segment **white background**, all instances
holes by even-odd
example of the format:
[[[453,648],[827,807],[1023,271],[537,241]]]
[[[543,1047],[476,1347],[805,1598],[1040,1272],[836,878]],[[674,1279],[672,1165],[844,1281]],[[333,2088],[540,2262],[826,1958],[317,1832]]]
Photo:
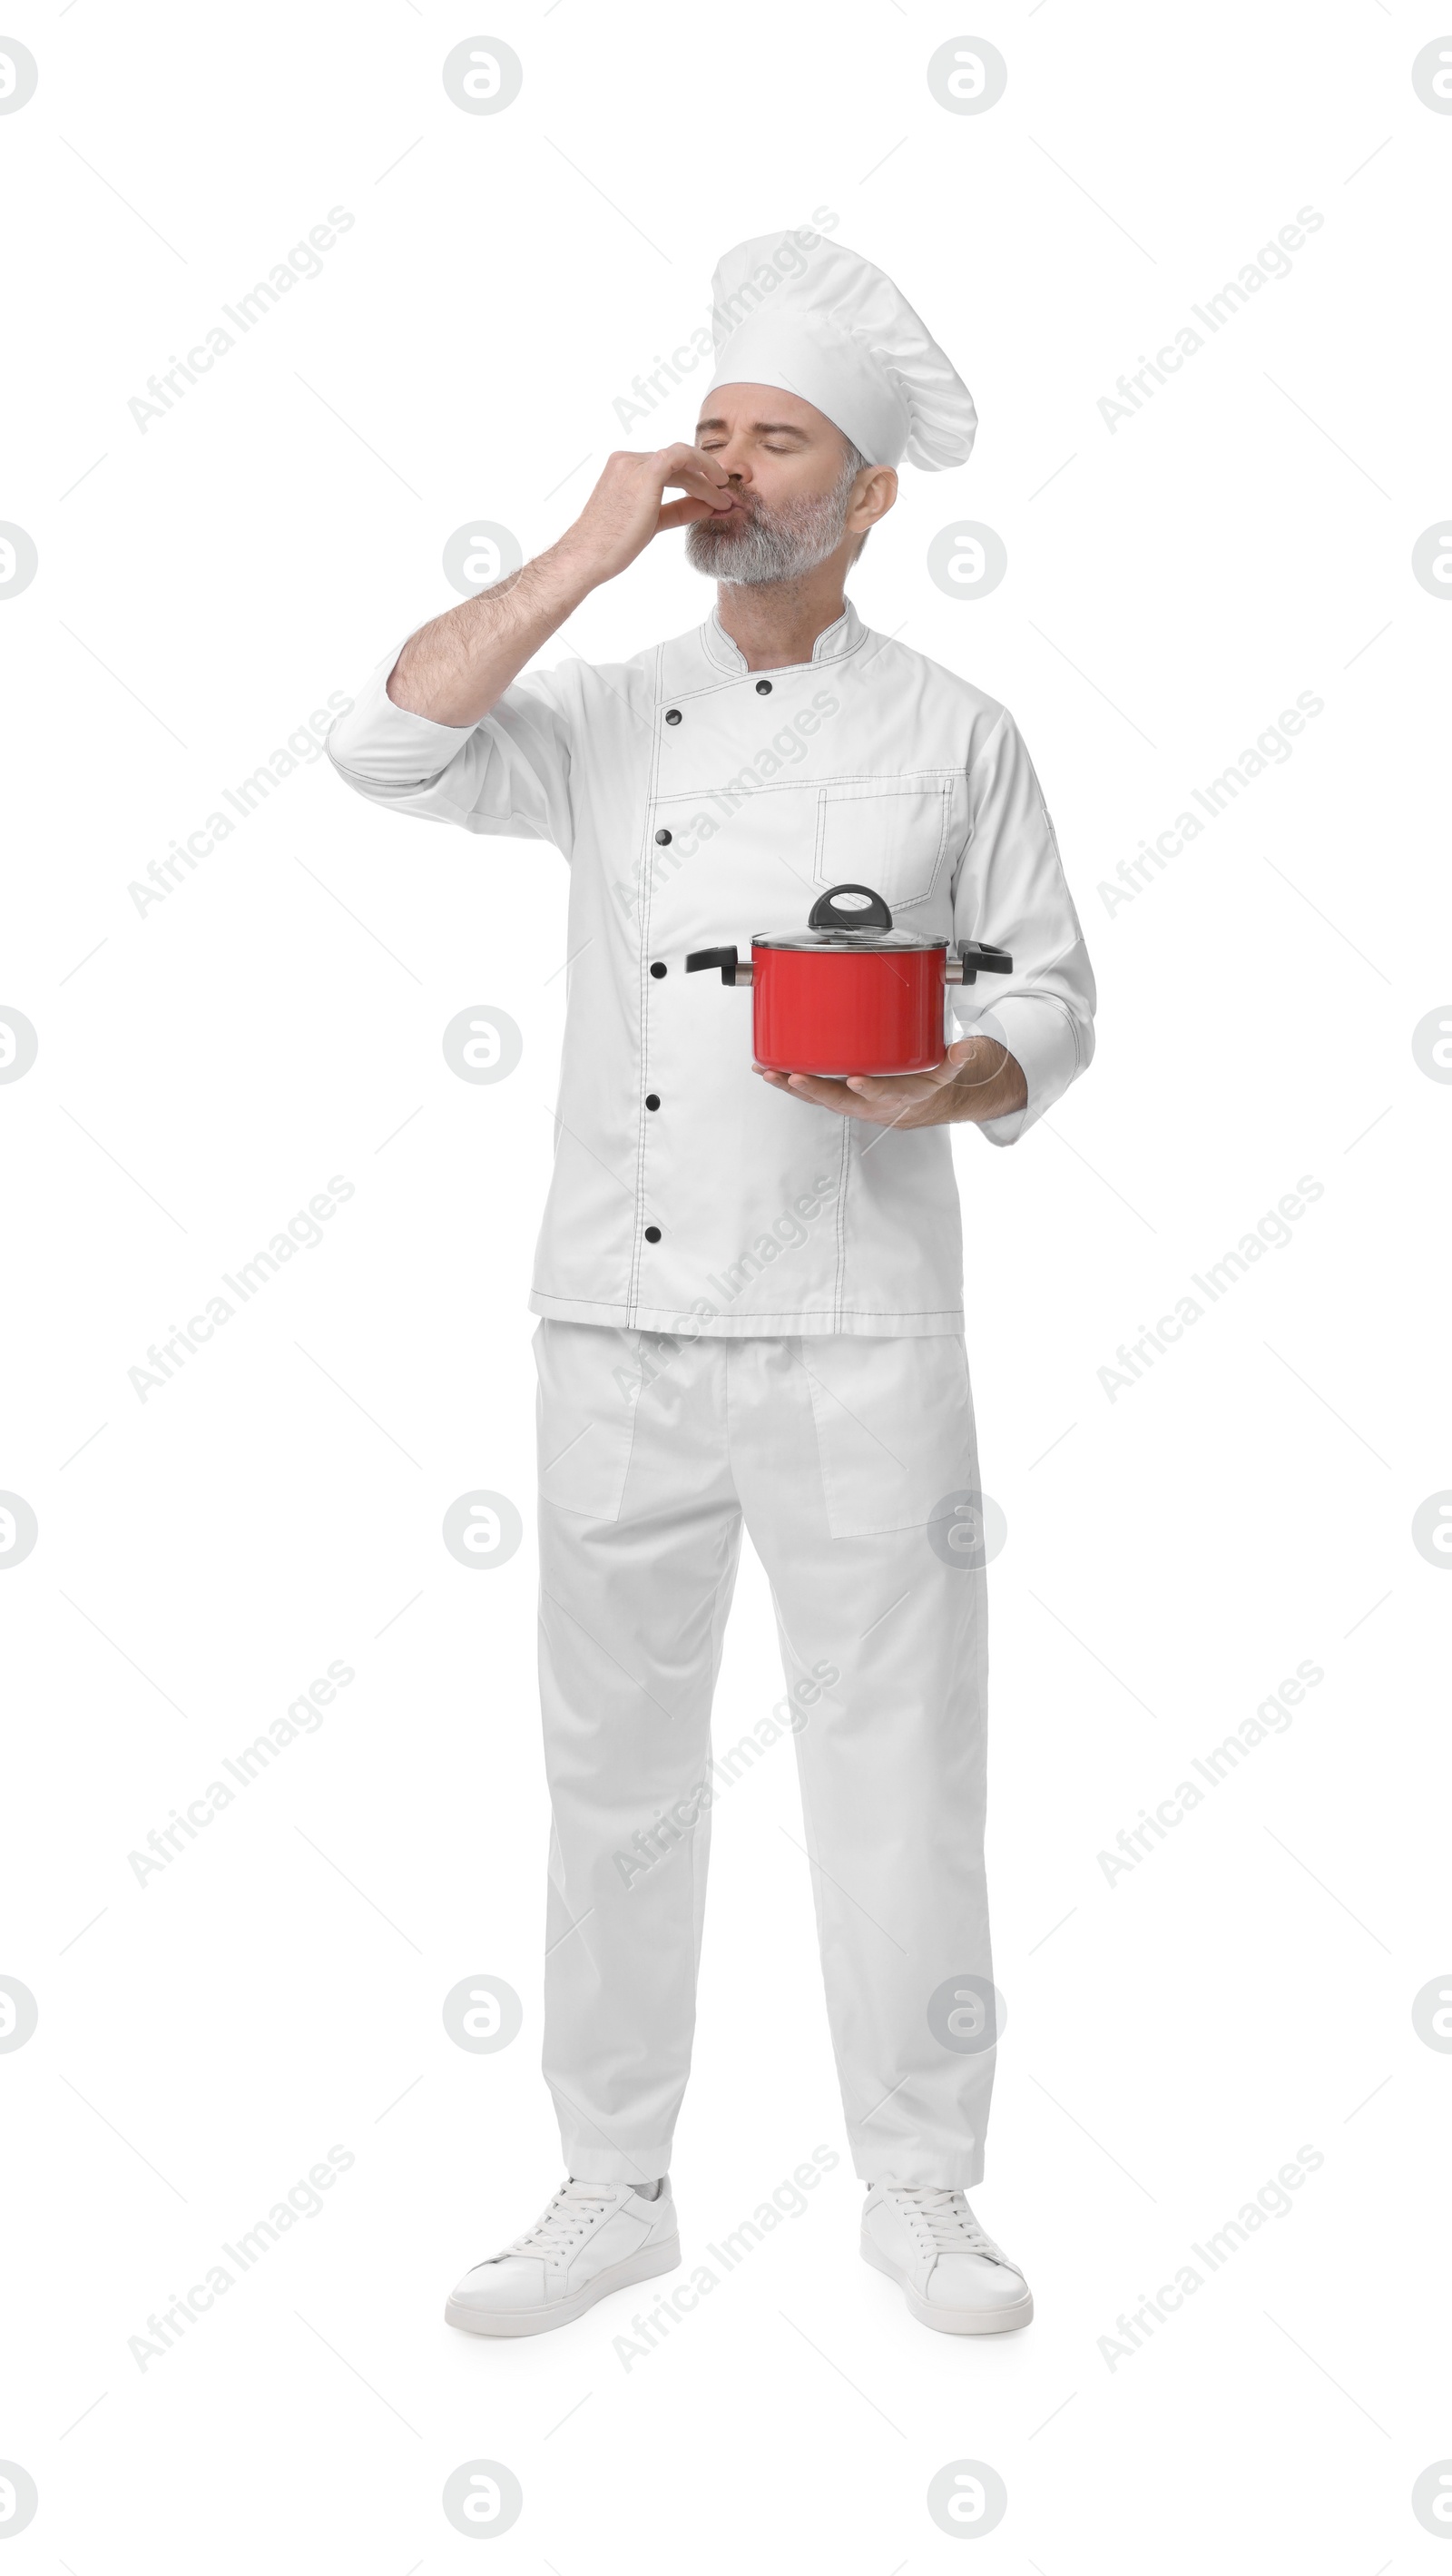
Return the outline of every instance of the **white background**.
[[[364,2576],[475,2565],[439,2494],[463,2460],[506,2462],[526,2501],[491,2562],[526,2571],[830,2562],[872,2576],[960,2563],[924,2498],[945,2462],[989,2461],[1010,2504],[972,2563],[1001,2571],[1315,2566],[1329,2576],[1443,2564],[1409,2505],[1413,2478],[1452,2449],[1445,2399],[1447,2058],[1413,2032],[1412,1997],[1447,1971],[1444,1573],[1412,1545],[1414,1509],[1452,1484],[1444,1376],[1448,1090],[1416,1067],[1411,1031],[1452,992],[1437,761],[1451,612],[1412,577],[1411,548],[1446,505],[1446,175],[1452,125],[1414,95],[1410,64],[1443,22],[1401,0],[1194,10],[1002,1],[968,21],[910,0],[741,12],[517,6],[490,22],[422,0],[212,11],[79,0],[11,17],[41,82],[0,128],[9,377],[1,514],[35,540],[38,575],[0,605],[10,856],[3,993],[40,1032],[34,1070],[3,1091],[9,1369],[1,1481],[34,1507],[40,1540],[0,1585],[10,1675],[2,1969],[38,1998],[36,2036],[0,2061],[7,2143],[6,2380],[0,2442],[41,2493],[6,2571],[346,2566]],[[494,2346],[444,2328],[448,2284],[533,2217],[559,2172],[538,2050],[546,1820],[535,1696],[530,1276],[560,1032],[565,870],[550,851],[419,828],[358,803],[318,760],[143,914],[127,887],[419,619],[451,601],[440,553],[473,511],[542,547],[578,508],[607,450],[690,433],[704,370],[627,439],[612,403],[701,320],[721,249],[818,210],[899,281],[964,370],[983,420],[969,468],[914,477],[853,584],[860,612],[1010,705],[1043,778],[1102,990],[1097,1062],[1020,1151],[957,1133],[984,1476],[1010,1528],[993,1572],[991,1876],[1006,2031],[980,2214],[1030,2273],[1038,2320],[1002,2341],[928,2336],[856,2254],[857,2205],[825,2030],[792,1758],[783,1744],[719,1806],[696,2063],[673,2168],[689,2265],[822,2143],[839,2166],[654,2352],[624,2367],[625,2297],[559,2335]],[[272,1771],[142,1886],[127,1858],[336,1658],[357,1678]],[[337,1173],[356,1194],[278,1277],[144,1404],[127,1372]],[[323,2203],[144,2371],[127,2344],[335,2143],[355,2159]],[[336,206],[355,217],[321,266],[143,433],[127,404]],[[1306,1659],[1325,1680],[1166,1841],[1110,1885],[1098,1857]],[[1324,1194],[1183,1340],[1111,1401],[1097,1373],[1307,1174]],[[1307,205],[1324,223],[1186,367],[1111,434],[1098,402]],[[1325,709],[1186,854],[1112,912],[1098,888],[1306,691]],[[554,653],[622,657],[706,612],[673,537],[574,618]],[[1304,2145],[1322,2167],[1139,2351],[1110,2365],[1101,2340]],[[781,1694],[763,1579],[748,1565],[729,1639],[717,1744],[731,1745]],[[527,1537],[508,1566],[470,1573],[441,1544],[446,1505],[478,1486],[516,1499]],[[503,114],[462,114],[441,85],[443,56],[483,27],[519,54],[524,88]],[[443,1025],[471,1003],[507,1010],[526,1043],[510,1080],[470,1087],[443,1061]],[[1000,532],[1010,570],[991,598],[945,597],[925,555],[957,511]],[[965,25],[1004,54],[1007,94],[982,116],[941,108],[925,66]],[[484,1972],[517,1989],[524,2032],[494,2056],[450,2042],[441,1999]]]

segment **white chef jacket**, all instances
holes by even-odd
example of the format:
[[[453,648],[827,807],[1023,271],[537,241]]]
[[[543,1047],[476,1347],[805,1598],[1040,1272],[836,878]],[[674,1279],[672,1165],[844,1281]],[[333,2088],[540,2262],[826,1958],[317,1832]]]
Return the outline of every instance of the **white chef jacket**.
[[[478,725],[454,729],[396,707],[385,693],[395,649],[329,733],[327,749],[341,776],[375,803],[478,832],[551,841],[570,864],[567,1009],[553,1167],[529,1305],[544,1317],[667,1333],[925,1335],[962,1331],[961,1230],[948,1127],[885,1129],[782,1094],[751,1072],[751,995],[684,966],[688,951],[802,929],[819,893],[849,879],[880,891],[900,928],[987,942],[1012,952],[1014,973],[953,990],[960,1029],[982,1020],[1024,1069],[1028,1106],[981,1128],[992,1143],[1011,1144],[1060,1096],[1093,1053],[1094,981],[1039,783],[1011,715],[958,675],[863,625],[849,601],[803,665],[754,674],[714,612],[702,627],[615,666],[572,660],[517,680]]]

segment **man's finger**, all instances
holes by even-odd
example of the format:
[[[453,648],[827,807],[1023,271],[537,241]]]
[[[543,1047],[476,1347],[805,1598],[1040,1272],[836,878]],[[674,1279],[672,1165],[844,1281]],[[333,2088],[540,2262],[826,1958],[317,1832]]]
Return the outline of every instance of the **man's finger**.
[[[678,472],[667,474],[663,479],[664,488],[677,487],[694,492],[717,508],[730,508],[734,499],[733,488],[728,484],[716,481],[692,469],[683,467]]]
[[[687,497],[673,502],[663,504],[658,515],[656,533],[683,526],[718,515],[705,500]]]
[[[841,1113],[860,1115],[866,1114],[866,1105],[859,1100],[846,1081],[793,1073],[787,1078],[786,1088],[795,1096],[815,1105],[830,1107]]]
[[[729,493],[731,488],[728,473],[703,451],[683,444],[678,444],[658,453],[656,461],[666,484],[697,483],[704,491]]]
[[[935,1096],[937,1087],[915,1088],[902,1084],[860,1081],[854,1078],[847,1086],[853,1097],[875,1110],[900,1112],[909,1110]]]
[[[877,1077],[854,1076],[846,1078],[850,1087],[862,1097],[875,1100],[894,1098],[910,1104],[931,1096],[953,1079],[954,1069],[945,1058],[943,1063],[920,1074]]]

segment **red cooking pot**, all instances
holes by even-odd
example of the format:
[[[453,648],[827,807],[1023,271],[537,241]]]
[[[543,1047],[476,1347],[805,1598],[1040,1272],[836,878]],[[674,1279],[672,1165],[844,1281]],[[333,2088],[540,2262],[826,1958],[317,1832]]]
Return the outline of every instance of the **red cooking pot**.
[[[915,1073],[935,1068],[945,1055],[945,985],[974,983],[978,973],[1010,973],[1013,959],[1001,948],[895,931],[885,898],[864,885],[844,884],[828,889],[812,907],[806,932],[752,936],[751,962],[741,963],[735,946],[692,952],[686,959],[687,972],[718,967],[724,984],[753,988],[753,1058],[767,1069],[832,1077]]]

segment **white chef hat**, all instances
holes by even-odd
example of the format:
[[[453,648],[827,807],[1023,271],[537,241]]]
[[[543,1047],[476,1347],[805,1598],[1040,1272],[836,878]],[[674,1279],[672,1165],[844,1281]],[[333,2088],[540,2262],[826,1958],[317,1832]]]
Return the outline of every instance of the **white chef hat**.
[[[838,426],[870,463],[896,465],[901,459],[931,470],[962,464],[971,452],[977,421],[972,398],[952,365],[901,293],[882,271],[845,246],[802,227],[741,242],[722,257],[712,282],[712,316],[716,363],[710,391],[731,383],[759,383],[784,389],[813,404]]]

